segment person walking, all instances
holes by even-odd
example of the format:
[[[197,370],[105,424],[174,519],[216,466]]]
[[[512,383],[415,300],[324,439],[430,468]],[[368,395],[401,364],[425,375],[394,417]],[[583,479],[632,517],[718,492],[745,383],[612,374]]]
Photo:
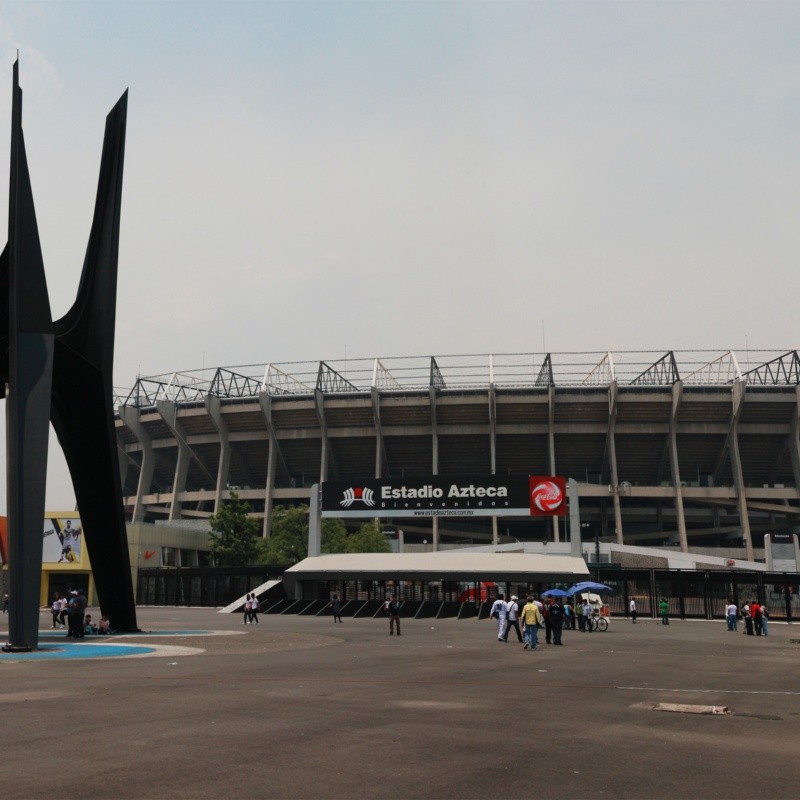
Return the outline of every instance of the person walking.
[[[520,644],[523,640],[518,621],[519,609],[517,603],[518,597],[512,594],[510,601],[506,605],[506,622],[503,640],[507,642],[510,629],[513,627],[516,632]]]
[[[250,622],[251,602],[251,595],[249,592],[246,596],[246,599],[243,610],[243,624],[247,624]]]
[[[549,606],[548,612],[551,628],[553,645],[562,646],[562,635],[564,620],[564,610],[558,598],[553,598]]]
[[[250,622],[252,623],[259,624],[258,614],[259,610],[259,601],[254,591],[251,595],[250,616]]]
[[[337,622],[342,623],[341,614],[341,603],[339,599],[338,594],[334,594],[329,605],[332,610],[333,618],[335,623]]]
[[[738,609],[735,603],[730,599],[726,608],[726,618],[728,631],[737,631],[738,629],[737,619],[738,615]]]
[[[583,630],[585,632],[592,632],[592,615],[593,611],[592,606],[588,598],[584,602],[582,608]]]
[[[525,631],[525,642],[524,649],[536,650],[538,645],[538,629],[542,622],[542,616],[532,596],[528,595],[526,605],[522,608],[521,617]]]
[[[659,610],[661,617],[662,625],[669,625],[669,606],[668,601],[663,597],[659,604]]]
[[[67,598],[64,594],[60,594],[60,610],[58,620],[62,629],[67,628],[69,622],[68,618],[69,610],[69,603]]]
[[[59,592],[54,593],[51,607],[52,619],[52,628],[54,629],[62,627],[59,622],[58,619],[61,612],[61,596]]]
[[[554,601],[551,599],[545,603],[542,615],[544,618],[544,639],[547,644],[553,644],[553,627],[550,623],[550,604]]]
[[[768,636],[768,613],[766,603],[761,606],[761,619],[762,631],[764,636]]]
[[[636,624],[638,615],[637,612],[636,603],[634,598],[631,598],[629,605],[629,609],[631,618],[633,624]]]
[[[498,624],[498,641],[502,642],[506,624],[506,605],[503,593],[499,593],[490,610],[490,618],[496,619]]]
[[[756,637],[762,635],[762,608],[756,599],[751,604],[751,615],[753,619],[754,628]]]
[[[83,590],[72,590],[69,605],[69,629],[67,636],[77,639],[85,637],[84,620],[84,616],[87,604],[87,600]]]
[[[396,595],[392,595],[386,602],[384,606],[389,619],[390,635],[394,635],[394,629],[396,626],[397,636],[401,636],[399,611],[401,604],[398,600]]]
[[[743,633],[750,636],[754,635],[754,628],[750,605],[746,602],[742,608],[742,615],[744,620],[745,626]]]

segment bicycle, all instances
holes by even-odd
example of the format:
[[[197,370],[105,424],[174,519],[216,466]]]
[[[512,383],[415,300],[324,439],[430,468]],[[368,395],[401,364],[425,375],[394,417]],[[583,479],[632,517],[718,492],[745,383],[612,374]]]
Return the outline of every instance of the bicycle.
[[[607,630],[609,624],[607,618],[598,615],[590,617],[589,622],[591,631],[598,631],[603,632]]]

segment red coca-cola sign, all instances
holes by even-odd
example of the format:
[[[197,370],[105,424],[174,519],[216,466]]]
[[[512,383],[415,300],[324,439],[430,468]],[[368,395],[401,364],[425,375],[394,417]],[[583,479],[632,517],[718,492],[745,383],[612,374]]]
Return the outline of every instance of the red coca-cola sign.
[[[546,476],[531,476],[529,480],[530,512],[532,516],[563,516],[567,514],[566,491],[566,481],[564,477]]]

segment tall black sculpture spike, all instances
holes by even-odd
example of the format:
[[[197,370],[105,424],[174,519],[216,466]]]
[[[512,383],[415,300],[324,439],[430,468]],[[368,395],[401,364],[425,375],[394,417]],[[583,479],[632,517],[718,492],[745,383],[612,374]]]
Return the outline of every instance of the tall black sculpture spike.
[[[44,512],[54,339],[50,309],[21,123],[22,94],[18,84],[18,67],[15,63],[13,85],[8,237],[8,325],[7,470],[9,589],[12,600],[9,609],[10,646],[27,649],[38,644],[39,581],[32,577],[41,574],[42,524]]]
[[[101,608],[117,630],[137,630],[113,420],[113,358],[120,212],[127,104],[127,91],[108,115],[93,222],[76,302],[62,319],[52,322],[21,126],[21,94],[15,62],[12,111],[11,180],[9,204],[9,244],[0,258],[0,290],[8,299],[8,319],[0,319],[0,369],[9,386],[7,411],[8,453],[9,581],[10,585],[9,646],[16,649],[35,648],[38,643],[38,611],[47,456],[48,420],[52,422],[70,469]]]

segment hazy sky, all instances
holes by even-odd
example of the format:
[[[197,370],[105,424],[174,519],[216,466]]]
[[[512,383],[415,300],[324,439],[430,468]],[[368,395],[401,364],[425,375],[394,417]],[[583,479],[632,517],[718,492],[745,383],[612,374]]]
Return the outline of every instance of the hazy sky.
[[[548,351],[797,348],[800,230],[800,10],[796,2],[419,2],[332,2],[0,2],[0,186],[7,178],[12,63],[19,49],[26,143],[54,317],[63,314],[75,296],[91,220],[105,116],[126,87],[130,92],[120,251],[115,384],[130,387],[138,375],[223,365],[368,356],[541,351],[543,323]],[[58,445],[52,444],[48,509],[71,507],[74,502]],[[0,216],[7,217],[7,193],[0,190]],[[5,506],[4,463],[0,505]]]

